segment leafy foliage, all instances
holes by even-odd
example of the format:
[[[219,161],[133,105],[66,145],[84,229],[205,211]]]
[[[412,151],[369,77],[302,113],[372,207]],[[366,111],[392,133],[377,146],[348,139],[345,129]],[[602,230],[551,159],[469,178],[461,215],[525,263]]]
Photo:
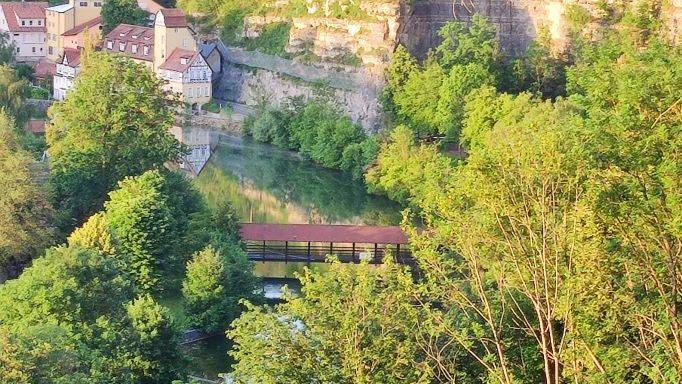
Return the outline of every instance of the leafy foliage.
[[[12,63],[11,62],[14,56],[14,47],[11,43],[10,37],[9,33],[5,32],[0,32],[0,65]]]
[[[377,151],[377,144],[376,139],[368,137],[363,131],[361,126],[351,121],[347,116],[343,116],[327,104],[320,102],[312,102],[301,105],[297,100],[292,100],[291,104],[282,108],[266,107],[261,110],[259,114],[245,122],[245,131],[258,141],[269,142],[282,147],[299,151],[302,155],[325,167],[339,169],[350,172],[354,177],[359,178],[365,168],[373,161]]]
[[[137,0],[106,0],[102,6],[101,14],[103,25],[103,33],[106,34],[120,24],[145,25],[147,21],[147,13],[139,7]]]
[[[160,80],[145,67],[123,58],[102,53],[90,53],[85,60],[74,89],[63,102],[55,104],[49,111],[51,119],[47,129],[47,139],[50,156],[51,178],[55,202],[67,217],[74,217],[74,222],[63,223],[67,229],[77,225],[92,214],[100,209],[107,194],[123,177],[140,174],[146,170],[161,167],[164,162],[176,158],[180,152],[180,145],[168,131],[172,123],[172,114],[161,90]]]
[[[391,264],[375,268],[366,264],[352,265],[332,264],[329,273],[319,274],[306,271],[301,280],[303,286],[301,298],[289,297],[286,302],[273,309],[253,306],[235,322],[228,334],[235,342],[235,349],[232,353],[237,362],[231,375],[239,383],[259,382],[264,383],[307,383],[311,382],[360,383],[427,383],[432,376],[428,366],[422,362],[419,345],[421,313],[411,304],[414,285],[410,274],[401,267]]]
[[[37,165],[30,155],[20,147],[15,132],[14,121],[0,108],[0,190],[5,192],[0,195],[0,280],[15,270],[17,266],[28,261],[39,254],[52,241],[54,234],[53,223],[54,213],[46,190],[36,182]]]

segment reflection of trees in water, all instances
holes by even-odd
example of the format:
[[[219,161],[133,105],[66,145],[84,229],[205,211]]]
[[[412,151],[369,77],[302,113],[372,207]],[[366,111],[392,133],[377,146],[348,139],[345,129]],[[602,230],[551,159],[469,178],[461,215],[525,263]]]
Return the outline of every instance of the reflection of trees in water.
[[[398,206],[384,198],[367,194],[363,183],[353,180],[348,174],[322,168],[302,159],[295,155],[270,146],[246,142],[231,142],[227,145],[219,146],[198,181],[202,190],[208,189],[208,200],[219,199],[239,193],[243,195],[247,185],[263,192],[265,200],[269,194],[281,203],[280,208],[285,209],[287,205],[292,205],[305,212],[310,223],[326,223],[360,222],[376,224],[384,224],[397,223],[400,219]],[[245,200],[258,199],[254,195]],[[253,206],[247,208],[253,212]]]

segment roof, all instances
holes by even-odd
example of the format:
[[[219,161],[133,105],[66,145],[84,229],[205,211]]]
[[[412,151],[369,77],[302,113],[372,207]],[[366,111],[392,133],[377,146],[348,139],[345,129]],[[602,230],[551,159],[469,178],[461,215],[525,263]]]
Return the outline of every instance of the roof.
[[[44,78],[48,76],[53,76],[56,72],[56,64],[50,60],[46,58],[41,58],[34,66],[34,76],[38,78]]]
[[[167,27],[187,27],[188,25],[185,14],[182,10],[178,9],[168,9],[164,8],[159,11],[163,15],[164,21],[164,25]]]
[[[207,58],[213,51],[217,49],[217,47],[215,43],[200,43],[199,46],[200,54],[205,58]]]
[[[24,127],[25,131],[30,132],[36,134],[44,134],[45,132],[45,126],[46,122],[45,120],[37,119],[30,119],[25,123]]]
[[[195,61],[199,55],[199,53],[195,51],[188,50],[180,48],[175,48],[172,52],[167,59],[159,68],[172,71],[179,72],[185,72]]]
[[[45,10],[49,4],[45,2],[0,2],[0,6],[1,7],[8,25],[9,32],[46,32],[45,17]],[[32,20],[39,19],[43,20],[42,26],[32,25],[34,26],[25,25],[21,26],[19,19]]]
[[[153,61],[154,57],[154,29],[149,27],[145,27],[127,24],[120,24],[109,33],[104,39],[103,50],[110,53],[119,53],[138,60]],[[144,47],[148,47],[148,54],[144,55]],[[133,46],[137,46],[137,51],[133,52]],[[109,42],[112,42],[112,48],[109,50]],[[124,44],[122,51],[120,44]]]
[[[71,36],[76,35],[87,29],[97,26],[102,24],[102,17],[98,17],[84,23],[78,25],[73,28],[66,31],[66,32],[62,33],[62,36]]]
[[[47,8],[47,10],[56,12],[61,13],[65,12],[73,8],[73,5],[69,3],[65,4],[63,4]]]
[[[61,64],[67,65],[71,67],[76,67],[80,64],[81,54],[80,50],[66,47],[64,51],[62,59]],[[64,64],[64,58],[67,61]]]
[[[251,241],[284,241],[307,242],[354,243],[397,244],[408,244],[408,238],[399,226],[364,226],[342,225],[296,224],[266,224],[244,223],[241,227],[241,235],[244,240]]]

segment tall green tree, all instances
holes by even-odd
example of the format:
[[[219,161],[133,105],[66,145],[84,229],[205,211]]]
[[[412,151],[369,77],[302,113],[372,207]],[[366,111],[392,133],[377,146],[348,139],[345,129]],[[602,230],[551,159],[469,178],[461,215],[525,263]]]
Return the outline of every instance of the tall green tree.
[[[13,60],[14,54],[14,47],[11,43],[9,33],[5,32],[0,32],[0,65],[5,64],[9,64]]]
[[[160,80],[148,69],[125,58],[99,53],[90,53],[85,60],[74,90],[63,102],[54,104],[49,111],[51,121],[47,128],[48,151],[50,155],[51,182],[57,207],[63,210],[66,216],[75,218],[63,225],[70,230],[101,208],[107,193],[115,187],[117,182],[127,176],[138,175],[149,169],[162,167],[165,162],[176,158],[181,153],[181,146],[168,131],[172,123],[172,114],[162,93]]]
[[[148,20],[146,12],[140,8],[136,0],[108,0],[103,3],[101,15],[103,23],[103,33],[108,33],[120,24],[145,25]]]
[[[607,253],[593,268],[611,273],[595,273],[592,282],[585,282],[588,290],[598,287],[621,304],[612,306],[592,301],[589,296],[581,297],[580,314],[585,319],[598,319],[598,323],[586,322],[582,331],[586,337],[585,349],[596,355],[601,363],[594,370],[607,377],[622,375],[624,366],[633,366],[633,372],[624,372],[656,382],[675,382],[682,379],[682,314],[679,303],[682,286],[682,130],[682,49],[654,36],[644,46],[640,46],[642,34],[631,36],[622,33],[613,33],[598,45],[587,48],[578,64],[568,71],[568,87],[573,99],[583,108],[587,117],[588,147],[594,160],[595,171],[592,177],[593,203],[602,231],[608,235]],[[619,360],[610,359],[615,349],[619,352]]]
[[[54,213],[47,192],[44,187],[37,182],[39,167],[29,154],[20,148],[15,132],[14,120],[0,108],[0,190],[4,191],[0,196],[0,280],[14,274],[22,264],[37,256],[52,240],[55,233],[52,227],[54,223]]]
[[[148,292],[162,290],[164,278],[179,263],[174,252],[181,235],[177,230],[177,223],[168,204],[168,197],[163,193],[164,179],[158,171],[149,171],[136,178],[127,178],[119,183],[119,188],[110,193],[110,198],[105,204],[105,214],[108,225],[118,242],[116,253],[125,269],[131,273],[139,289]]]
[[[17,120],[22,121],[25,116],[24,107],[24,101],[28,94],[27,81],[19,77],[16,73],[9,65],[0,63],[0,109],[4,109],[4,111]]]
[[[289,297],[286,302],[273,309],[250,306],[250,310],[237,319],[228,335],[236,342],[232,355],[236,361],[232,375],[237,383],[299,383],[322,382],[345,383],[429,383],[434,374],[431,367],[425,363],[420,346],[420,311],[413,304],[413,281],[409,273],[401,267],[389,263],[376,268],[368,265],[342,265],[335,262],[328,273],[319,274],[308,271],[300,278],[303,286],[300,298]]]

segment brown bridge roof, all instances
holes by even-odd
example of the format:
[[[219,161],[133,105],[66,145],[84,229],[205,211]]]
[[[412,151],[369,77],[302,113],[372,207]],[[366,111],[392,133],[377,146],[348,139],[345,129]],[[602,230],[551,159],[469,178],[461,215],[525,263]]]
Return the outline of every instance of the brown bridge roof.
[[[241,228],[242,238],[247,241],[276,241],[309,242],[350,243],[400,244],[408,244],[408,238],[399,226],[365,226],[341,225],[295,224],[268,224],[242,223]]]

